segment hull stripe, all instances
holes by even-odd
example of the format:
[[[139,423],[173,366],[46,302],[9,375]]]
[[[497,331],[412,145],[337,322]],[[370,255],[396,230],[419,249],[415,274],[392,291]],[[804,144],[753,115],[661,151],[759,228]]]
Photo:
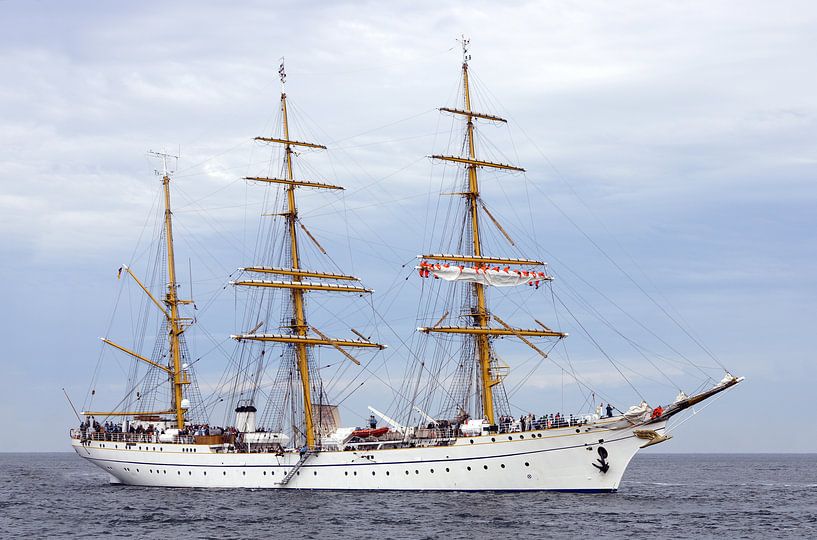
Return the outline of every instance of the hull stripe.
[[[316,464],[306,464],[303,468],[344,467],[364,467],[445,462],[474,461],[490,459],[508,458],[518,456],[535,454],[607,444],[636,437],[632,435],[606,440],[602,443],[570,445],[562,447],[496,455],[424,460],[420,461],[399,461],[379,462],[369,461],[362,463]],[[276,465],[270,464],[189,464],[165,463],[153,461],[149,462],[86,457],[88,460],[115,463],[125,463],[137,465],[152,465],[184,467],[249,468],[292,467],[294,464],[280,464]],[[390,451],[388,450],[368,450],[361,453]],[[335,453],[351,454],[351,451],[334,452]],[[446,447],[427,447],[437,449]],[[234,456],[243,454],[228,454]],[[215,457],[219,454],[210,454]],[[422,448],[415,448],[416,451]]]

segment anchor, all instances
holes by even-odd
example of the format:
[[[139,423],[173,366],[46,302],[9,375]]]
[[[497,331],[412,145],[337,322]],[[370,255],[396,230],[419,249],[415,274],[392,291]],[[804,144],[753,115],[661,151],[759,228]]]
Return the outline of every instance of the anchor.
[[[602,473],[606,473],[609,469],[609,464],[607,461],[608,454],[607,450],[603,447],[599,446],[597,450],[599,455],[598,464],[592,462],[592,465],[596,468]]]

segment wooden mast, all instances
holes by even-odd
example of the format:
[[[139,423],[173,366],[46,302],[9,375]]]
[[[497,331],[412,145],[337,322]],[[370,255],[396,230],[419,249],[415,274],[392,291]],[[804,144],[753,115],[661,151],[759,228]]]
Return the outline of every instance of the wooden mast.
[[[423,255],[419,258],[435,260],[464,262],[533,265],[544,265],[541,261],[483,256],[480,228],[479,211],[481,205],[477,169],[485,167],[503,170],[524,172],[523,168],[506,164],[489,162],[477,158],[475,143],[475,119],[506,123],[505,119],[493,115],[475,112],[471,108],[471,101],[468,64],[471,57],[468,52],[469,39],[462,38],[463,55],[462,71],[463,83],[463,109],[441,108],[442,111],[467,117],[466,135],[467,157],[435,155],[431,158],[460,164],[466,167],[468,178],[467,191],[460,193],[466,200],[468,221],[472,238],[470,254],[449,255],[441,254]],[[537,330],[512,328],[490,313],[488,309],[484,283],[474,282],[469,285],[473,288],[475,303],[471,308],[472,324],[465,326],[438,326],[419,328],[423,333],[449,333],[472,336],[476,345],[475,357],[479,367],[483,416],[491,425],[496,423],[493,389],[503,378],[492,370],[493,357],[490,339],[495,336],[514,336],[533,346],[524,336],[564,338],[566,334],[547,329]],[[510,237],[492,215],[483,207],[486,214],[512,244]],[[491,318],[501,323],[503,328],[490,327]]]
[[[164,315],[169,326],[168,335],[170,354],[170,364],[166,366],[143,356],[106,338],[99,338],[105,343],[153,367],[164,371],[172,383],[171,401],[169,409],[161,411],[82,411],[85,416],[136,416],[174,414],[178,430],[185,427],[185,415],[188,409],[184,401],[184,386],[191,383],[186,371],[182,364],[181,336],[185,330],[185,323],[192,320],[179,315],[179,305],[191,304],[193,300],[183,300],[178,298],[178,284],[176,280],[175,255],[172,228],[172,217],[170,191],[170,183],[171,179],[167,164],[168,159],[178,157],[166,153],[150,151],[150,154],[162,160],[163,165],[162,178],[165,211],[164,216],[164,227],[166,244],[168,281],[167,290],[161,303],[126,264],[119,269],[119,277],[124,270],[132,278]]]
[[[293,172],[293,146],[321,149],[327,149],[322,145],[290,139],[287,106],[287,97],[284,87],[286,77],[283,61],[279,70],[282,88],[280,101],[282,116],[283,138],[255,137],[257,141],[284,145],[285,153],[286,178],[246,177],[248,181],[285,185],[287,210],[283,215],[286,219],[290,247],[289,254],[291,268],[279,268],[256,266],[244,268],[245,272],[278,274],[291,277],[291,281],[240,280],[232,283],[239,286],[269,287],[290,289],[292,302],[292,334],[258,334],[254,333],[233,335],[233,339],[240,340],[285,343],[292,345],[295,349],[297,369],[301,380],[306,444],[309,449],[316,449],[316,431],[314,423],[311,384],[309,368],[309,348],[315,346],[330,346],[357,362],[341,347],[382,348],[385,346],[365,340],[350,340],[329,338],[314,327],[310,329],[319,337],[309,335],[310,326],[307,321],[304,302],[304,291],[318,291],[368,293],[372,291],[358,286],[329,284],[320,282],[304,281],[305,278],[319,278],[336,280],[357,281],[355,277],[316,271],[304,270],[301,265],[298,237],[299,222],[295,194],[296,187],[341,190],[340,186],[325,183],[295,179]]]
[[[163,183],[165,214],[165,228],[167,259],[168,283],[164,303],[169,309],[167,314],[169,329],[171,363],[171,373],[173,384],[173,396],[171,409],[175,412],[178,430],[184,428],[186,409],[182,407],[184,385],[190,383],[182,372],[181,357],[180,336],[184,330],[179,313],[179,304],[184,302],[178,299],[178,285],[176,281],[175,256],[172,229],[172,218],[170,192],[170,176],[167,165],[168,154],[156,154],[163,159]]]
[[[490,367],[491,361],[489,335],[486,333],[476,334],[477,356],[481,373],[483,413],[490,425],[495,423],[494,412],[493,387],[500,381],[492,376]],[[468,206],[468,212],[470,217],[472,232],[473,255],[477,257],[483,256],[480,237],[478,205],[479,189],[476,164],[468,164],[468,190],[465,195]],[[482,329],[487,329],[489,320],[486,303],[484,286],[480,283],[473,283],[473,287],[476,298],[476,306],[474,311],[475,325]],[[464,110],[470,113],[471,109],[469,80],[468,75],[468,64],[467,41],[463,40],[463,49],[464,55],[462,67],[463,77],[463,90]],[[466,134],[469,159],[476,160],[473,117],[468,113]]]
[[[298,369],[302,387],[305,421],[306,443],[309,448],[315,448],[315,434],[313,422],[311,394],[307,348],[303,341],[295,344]],[[297,231],[297,212],[295,196],[295,184],[290,184],[286,187],[288,211],[286,218],[288,223],[290,243],[290,255],[292,269],[296,271],[300,270]],[[302,289],[293,288],[291,292],[292,296],[295,325],[295,330],[298,336],[305,337],[307,332]],[[286,167],[287,180],[293,181],[292,152],[292,146],[289,141],[289,132],[286,99],[286,94],[282,88],[281,99],[281,106],[284,137],[286,141],[285,145]],[[301,276],[296,274],[291,277],[293,282],[297,283],[301,282]],[[282,86],[284,80],[282,76]]]

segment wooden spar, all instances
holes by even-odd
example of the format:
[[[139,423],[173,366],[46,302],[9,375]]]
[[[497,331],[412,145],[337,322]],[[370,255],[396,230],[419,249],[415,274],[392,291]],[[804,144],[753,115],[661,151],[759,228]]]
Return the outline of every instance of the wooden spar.
[[[548,354],[543,351],[515,329],[513,328],[496,315],[494,313],[493,318],[509,331],[513,332],[513,335],[517,337],[521,341],[529,347],[538,353],[544,358],[548,358]]]
[[[344,188],[340,186],[329,184],[309,181],[273,178],[269,177],[244,177],[245,180],[252,181],[270,183],[281,184],[291,186],[305,187],[326,189],[335,190],[344,190]]]
[[[326,149],[326,146],[318,144],[306,142],[291,140],[286,135],[284,139],[263,137],[255,137],[254,140],[264,142],[284,144],[287,148],[291,148],[291,146],[296,146],[313,148],[318,149]],[[284,99],[281,101],[285,101],[285,94],[281,93]],[[285,108],[285,103],[281,106]],[[284,130],[289,130],[286,126]],[[285,119],[283,123],[287,123]],[[292,180],[290,177],[288,180]]]
[[[437,327],[447,318],[449,314],[449,310],[446,310],[442,316],[436,321],[432,327]]]
[[[334,348],[355,364],[360,366],[360,362],[352,355],[346,351],[340,346],[335,343],[318,329],[312,326],[312,330],[317,334],[324,340],[326,341]]]
[[[315,290],[337,292],[372,293],[372,290],[363,287],[344,285],[305,282],[301,281],[278,281],[256,280],[231,281],[231,284],[238,286],[245,286],[275,288],[280,288],[306,290]]]
[[[158,411],[81,411],[82,416],[98,416],[102,417],[111,416],[155,416],[167,414],[174,414],[176,409],[168,409],[170,410]]]
[[[494,224],[505,237],[511,246],[516,246],[513,240],[510,236],[495,217],[491,213],[487,208],[485,204],[481,201],[480,201],[482,209],[491,220]]]
[[[330,338],[316,338],[309,336],[301,336],[293,334],[237,334],[230,337],[238,341],[260,341],[284,343],[311,345],[320,345],[348,347],[372,348],[383,349],[387,347],[384,345],[367,341],[357,340],[350,340]]]
[[[123,264],[120,270],[125,270],[137,284],[148,296],[155,305],[161,310],[165,317],[169,319],[170,315],[165,308],[151,293],[133,272],[128,265]]]
[[[473,157],[465,158],[455,156],[433,155],[430,158],[434,159],[459,163],[470,165],[472,167],[486,167],[521,172],[525,172],[525,169],[518,167],[506,164],[477,160]]]
[[[260,266],[258,267],[250,267],[240,268],[239,270],[248,272],[295,276],[306,277],[355,281],[359,281],[359,277],[337,274],[284,268],[268,267]]]
[[[368,341],[369,341],[370,338],[365,336],[360,332],[353,328],[349,329],[356,335],[362,339]]]
[[[100,340],[109,345],[127,354],[152,366],[162,370],[169,374],[172,374],[172,371],[166,366],[162,365],[147,358],[127,348],[105,338],[100,337]]]
[[[310,232],[301,221],[299,225],[308,237],[316,246],[320,250],[322,254],[326,255],[327,253],[323,247],[318,241]]]
[[[464,110],[453,108],[442,107],[438,109],[443,112],[444,112],[488,120],[489,121],[504,123],[508,123],[506,119],[496,116],[472,111],[468,110]]]
[[[436,326],[432,327],[421,327],[417,329],[424,333],[446,333],[485,336],[507,336],[511,335],[515,336],[544,337],[567,337],[566,333],[534,329],[496,328],[472,326]]]
[[[477,256],[457,254],[426,254],[417,256],[418,259],[437,260],[441,261],[462,262],[494,264],[508,264],[532,266],[546,266],[545,262],[535,260],[516,258],[493,257],[483,256]]]
[[[264,321],[260,321],[256,324],[257,325],[250,330],[251,331],[245,332],[248,334],[253,334],[264,325]]]

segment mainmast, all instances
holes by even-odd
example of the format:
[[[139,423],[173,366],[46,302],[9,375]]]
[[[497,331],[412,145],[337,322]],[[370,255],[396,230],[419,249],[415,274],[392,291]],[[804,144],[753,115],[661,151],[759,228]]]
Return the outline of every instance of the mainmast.
[[[307,446],[312,449],[315,445],[315,430],[314,432],[307,348],[304,343],[296,343],[297,363],[302,386]],[[300,265],[296,224],[297,218],[297,210],[295,196],[295,184],[291,183],[286,188],[288,211],[286,217],[289,229],[291,261],[292,269],[296,271],[300,270]],[[281,77],[282,85],[281,104],[284,140],[285,139],[286,179],[292,183],[293,178],[292,155],[292,145],[289,141],[289,130],[286,97],[283,86],[285,82],[285,74],[282,70]],[[303,289],[293,288],[291,292],[292,296],[295,324],[294,331],[302,338],[306,336],[307,332],[303,301]],[[301,283],[301,276],[296,273],[292,277],[292,282]]]
[[[296,361],[303,396],[305,436],[307,446],[311,449],[316,448],[316,432],[311,389],[309,348],[315,346],[331,346],[353,361],[359,363],[343,348],[348,347],[371,347],[381,349],[385,346],[365,340],[337,339],[327,337],[319,330],[308,325],[304,297],[304,291],[322,291],[367,293],[371,291],[360,286],[308,281],[303,278],[317,278],[348,281],[359,281],[354,276],[303,270],[301,266],[298,229],[302,229],[310,239],[315,240],[298,218],[295,191],[300,187],[336,190],[343,190],[340,186],[317,182],[295,179],[293,172],[294,146],[318,149],[327,149],[322,145],[290,139],[285,86],[286,75],[283,60],[279,72],[281,83],[280,103],[282,116],[282,138],[256,137],[254,140],[284,145],[285,155],[285,178],[247,177],[246,180],[285,185],[287,210],[282,214],[286,219],[289,244],[289,268],[257,266],[241,269],[247,272],[288,276],[290,281],[240,280],[232,283],[241,286],[283,288],[290,289],[292,304],[292,316],[289,334],[261,334],[251,333],[231,336],[236,340],[264,341],[293,344],[295,351]],[[315,336],[308,334],[311,328]]]
[[[476,112],[471,109],[471,97],[469,79],[469,61],[471,57],[468,51],[469,40],[463,37],[462,41],[463,53],[462,73],[463,85],[463,109],[440,108],[442,111],[466,117],[466,157],[435,155],[431,158],[465,165],[467,172],[468,181],[466,191],[461,193],[466,202],[466,217],[471,233],[471,254],[449,255],[438,254],[422,255],[423,259],[461,263],[477,263],[477,273],[482,271],[484,276],[489,264],[537,266],[545,264],[538,261],[487,256],[483,254],[480,226],[480,207],[510,241],[509,236],[484,206],[480,197],[477,169],[485,167],[503,170],[525,172],[522,168],[506,164],[484,161],[477,158],[475,140],[475,118],[493,122],[507,123],[505,119],[493,115]],[[452,333],[472,336],[475,341],[475,356],[479,367],[482,413],[490,424],[496,424],[493,389],[502,380],[492,352],[491,338],[497,336],[514,335],[531,347],[537,348],[524,337],[527,336],[539,337],[543,336],[564,337],[565,334],[547,329],[518,329],[510,327],[498,317],[492,315],[487,306],[485,283],[475,279],[470,279],[475,303],[470,308],[471,325],[465,326],[436,326],[420,328],[423,333]],[[502,328],[491,328],[490,323],[492,318],[501,324]],[[551,279],[543,274],[541,279]]]

